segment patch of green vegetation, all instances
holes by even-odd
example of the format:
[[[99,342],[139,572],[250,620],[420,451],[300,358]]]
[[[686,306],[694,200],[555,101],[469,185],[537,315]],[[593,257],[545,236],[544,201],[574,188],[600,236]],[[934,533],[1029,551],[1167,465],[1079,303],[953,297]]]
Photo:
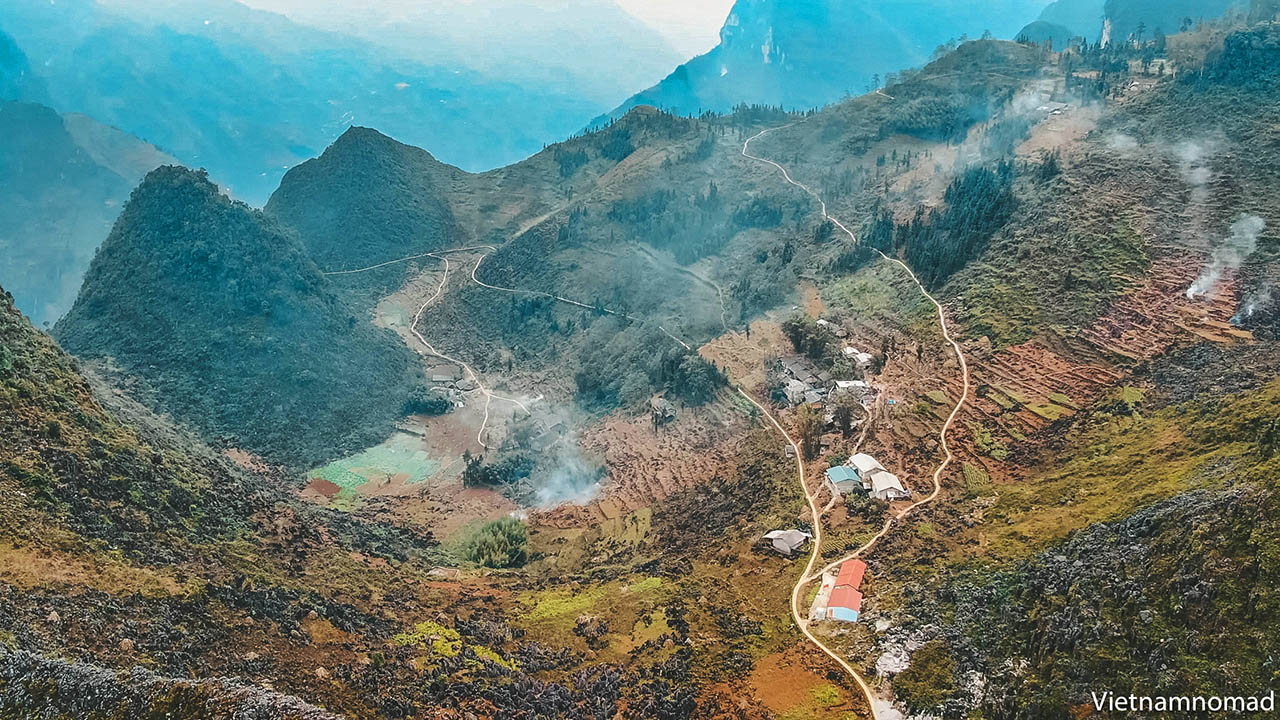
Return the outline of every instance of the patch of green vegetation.
[[[942,390],[933,390],[924,394],[930,400],[939,405],[948,405],[952,402]]]
[[[1130,405],[1136,405],[1142,402],[1145,397],[1145,393],[1141,388],[1125,385],[1120,391],[1118,397],[1123,402]]]
[[[911,655],[909,667],[893,679],[894,692],[898,699],[910,710],[917,713],[927,713],[937,709],[956,693],[956,662],[944,641],[936,640],[923,646]]]
[[[834,707],[839,705],[843,702],[843,698],[839,688],[830,684],[824,684],[810,689],[810,694],[814,703],[821,707],[826,708]]]
[[[932,522],[921,522],[916,527],[915,531],[918,537],[926,539],[932,538],[937,534],[936,527]]]
[[[410,646],[430,649],[434,656],[450,658],[455,657],[462,651],[463,643],[459,633],[454,629],[443,626],[433,621],[425,621],[416,624],[412,631],[395,635],[392,639],[395,644],[403,647]]]
[[[1276,407],[1280,407],[1280,379],[1257,390],[1167,407],[1146,417],[1098,413],[1091,423],[1068,437],[1067,450],[1048,467],[1028,480],[1001,488],[1000,498],[988,514],[993,520],[985,530],[992,556],[1021,556],[1088,524],[1118,518],[1144,506],[1186,490],[1223,483],[1235,475],[1231,470],[1256,452],[1257,426],[1274,418]]]
[[[477,659],[491,663],[510,671],[515,671],[519,670],[519,663],[513,659],[509,660],[503,657],[493,650],[487,647],[479,645],[468,645],[467,650],[474,655]]]
[[[1050,394],[1049,398],[1053,403],[1075,410],[1080,410],[1079,406],[1071,398],[1064,394],[1055,392]]]
[[[979,423],[968,423],[976,449],[983,454],[998,460],[1003,461],[1008,458],[1009,451],[1003,442],[995,438],[987,427]]]
[[[1015,401],[1000,391],[993,389],[988,389],[983,396],[1000,406],[1003,409],[1007,411],[1015,409],[1018,405]]]
[[[995,490],[989,474],[981,467],[967,462],[962,465],[965,479],[967,492],[970,497],[980,497],[994,494]]]
[[[1071,414],[1071,412],[1068,408],[1052,403],[1029,403],[1025,407],[1038,416],[1050,421],[1055,421]]]
[[[440,469],[440,460],[433,459],[423,448],[422,438],[406,433],[397,433],[385,442],[356,454],[333,462],[310,472],[308,477],[321,477],[345,489],[354,489],[360,485],[379,480],[388,480],[398,475],[406,475],[405,483],[412,484],[422,482]]]

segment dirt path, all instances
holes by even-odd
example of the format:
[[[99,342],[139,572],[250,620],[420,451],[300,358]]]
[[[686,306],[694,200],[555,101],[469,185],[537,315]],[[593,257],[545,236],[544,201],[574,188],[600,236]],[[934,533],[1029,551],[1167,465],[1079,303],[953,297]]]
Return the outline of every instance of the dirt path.
[[[470,274],[471,279],[475,284],[488,289],[514,294],[549,298],[578,307],[595,311],[637,322],[644,322],[641,318],[629,314],[608,309],[602,306],[589,305],[569,298],[540,291],[511,288],[493,285],[480,281],[477,277],[477,273],[482,263],[489,253],[485,253],[478,259]],[[686,350],[692,350],[692,347],[660,325],[655,326]],[[493,252],[497,250],[491,246],[482,246]]]
[[[853,678],[865,695],[873,717],[877,718],[876,699],[865,679],[836,653],[820,641],[809,631],[806,619],[799,613],[798,600],[804,587],[823,572],[868,552],[900,521],[916,509],[935,500],[941,492],[941,476],[955,458],[947,440],[948,432],[967,401],[970,389],[970,376],[966,359],[959,344],[951,335],[943,307],[926,289],[912,270],[900,260],[889,256],[877,249],[877,253],[885,260],[901,267],[916,285],[922,294],[935,306],[943,337],[951,346],[958,360],[963,382],[963,392],[939,432],[939,440],[945,455],[932,476],[933,489],[930,494],[900,511],[886,521],[879,533],[857,550],[830,564],[817,573],[812,571],[821,554],[821,515],[818,511],[814,496],[809,488],[799,446],[783,429],[776,419],[759,404],[740,390],[745,397],[764,412],[773,425],[792,447],[796,454],[798,477],[814,520],[813,549],[804,572],[793,588],[791,606],[793,618],[805,636],[816,646],[839,663]],[[744,157],[768,164],[779,170],[788,183],[801,189],[819,203],[823,219],[830,221],[857,244],[858,237],[836,218],[829,214],[824,200],[813,190],[792,178],[785,167],[771,160],[750,153],[750,144],[760,137],[796,124],[792,123],[777,128],[767,129],[745,140],[741,152]]]
[[[484,416],[481,426],[477,434],[477,440],[481,447],[487,449],[491,448],[484,440],[484,434],[487,427],[491,402],[495,398],[511,403],[521,408],[527,414],[531,414],[527,406],[519,400],[495,394],[485,386],[479,375],[469,364],[440,352],[433,347],[416,328],[421,319],[423,312],[441,296],[447,284],[451,263],[443,253],[464,251],[468,248],[444,251],[438,253],[425,253],[420,257],[431,257],[442,261],[444,265],[441,281],[435,293],[419,307],[409,327],[409,331],[413,334],[430,354],[457,365],[467,373],[475,383],[478,391],[485,395]]]

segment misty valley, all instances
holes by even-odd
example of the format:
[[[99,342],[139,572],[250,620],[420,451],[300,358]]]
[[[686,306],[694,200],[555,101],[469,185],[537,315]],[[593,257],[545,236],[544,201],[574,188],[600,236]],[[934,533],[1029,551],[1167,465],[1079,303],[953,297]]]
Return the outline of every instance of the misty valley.
[[[0,17],[0,720],[255,719],[870,720],[1264,716],[1274,707],[1280,609],[1280,0],[844,0],[554,1],[10,0]]]

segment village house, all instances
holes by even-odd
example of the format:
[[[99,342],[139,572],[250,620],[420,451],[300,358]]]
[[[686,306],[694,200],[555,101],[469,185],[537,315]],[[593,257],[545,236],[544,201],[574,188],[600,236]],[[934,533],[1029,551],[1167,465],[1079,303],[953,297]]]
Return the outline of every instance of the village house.
[[[874,361],[874,357],[871,353],[864,352],[850,345],[846,345],[842,351],[845,357],[851,360],[860,368],[864,369],[871,366]]]
[[[769,540],[774,550],[789,557],[797,550],[804,546],[811,538],[811,534],[795,529],[775,530],[765,534],[764,539]]]
[[[876,472],[886,470],[875,458],[865,453],[857,453],[849,458],[846,464],[852,468],[861,485],[862,489],[870,491],[872,487],[871,480],[871,475]]]
[[[827,615],[828,619],[850,622],[857,622],[861,613],[862,594],[859,588],[866,569],[866,563],[858,559],[851,559],[842,564],[827,602]]]
[[[829,468],[826,472],[827,479],[836,494],[844,495],[862,488],[862,482],[853,468],[843,465],[839,465]]]
[[[873,498],[888,501],[910,498],[910,493],[904,487],[896,476],[886,471],[881,470],[871,473],[869,478],[870,484],[869,493]]]

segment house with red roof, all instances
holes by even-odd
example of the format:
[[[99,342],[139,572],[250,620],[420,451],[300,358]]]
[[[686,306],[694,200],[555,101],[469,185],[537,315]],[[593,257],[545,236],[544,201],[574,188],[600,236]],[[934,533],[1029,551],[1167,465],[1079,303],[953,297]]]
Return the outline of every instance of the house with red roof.
[[[836,579],[827,604],[827,615],[829,619],[851,622],[857,622],[861,612],[862,595],[860,587],[866,568],[866,563],[858,559],[852,559],[842,564]]]

